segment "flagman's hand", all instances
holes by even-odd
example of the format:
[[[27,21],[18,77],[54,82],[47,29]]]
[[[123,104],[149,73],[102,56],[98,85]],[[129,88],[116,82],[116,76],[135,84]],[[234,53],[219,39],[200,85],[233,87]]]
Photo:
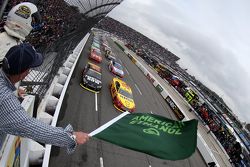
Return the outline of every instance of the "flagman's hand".
[[[87,133],[81,132],[73,132],[73,136],[74,134],[76,136],[76,140],[75,138],[77,144],[80,145],[86,143],[89,139],[89,137]]]
[[[24,97],[24,96],[26,93],[25,89],[21,88],[20,87],[17,91],[19,97],[25,98]]]

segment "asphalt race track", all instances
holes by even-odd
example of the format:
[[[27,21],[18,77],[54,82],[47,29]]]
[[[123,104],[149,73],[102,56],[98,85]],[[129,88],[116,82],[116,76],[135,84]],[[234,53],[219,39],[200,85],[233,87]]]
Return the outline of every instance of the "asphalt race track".
[[[70,83],[65,96],[58,120],[57,126],[65,127],[69,122],[74,128],[74,130],[81,130],[89,133],[110,120],[120,114],[113,106],[109,88],[109,84],[114,75],[108,71],[108,62],[103,55],[103,62],[99,64],[102,68],[102,80],[103,86],[101,92],[97,94],[88,91],[84,89],[79,85],[81,78],[81,72],[83,68],[88,61],[88,55],[90,46],[92,41],[89,40],[84,48],[71,79]],[[76,151],[72,155],[68,155],[65,149],[52,146],[52,148],[49,167],[54,167],[124,167],[205,167],[206,165],[198,150],[188,159],[177,161],[173,161],[163,160],[141,153],[126,149],[120,147],[97,139],[91,138],[87,144],[78,146]],[[135,112],[141,112],[158,114],[169,118],[176,119],[172,112],[165,101],[143,74],[119,48],[110,40],[108,40],[113,52],[123,65],[125,74],[124,81],[129,84],[132,89],[136,107]],[[91,35],[89,39],[92,39]]]

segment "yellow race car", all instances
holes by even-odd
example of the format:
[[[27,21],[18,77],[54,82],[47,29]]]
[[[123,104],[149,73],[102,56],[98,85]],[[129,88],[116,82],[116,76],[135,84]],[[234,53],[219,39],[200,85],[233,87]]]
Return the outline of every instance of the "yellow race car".
[[[113,102],[115,108],[122,112],[126,111],[133,112],[135,111],[135,104],[134,102],[131,88],[123,81],[117,78],[113,78],[110,85],[111,94]]]

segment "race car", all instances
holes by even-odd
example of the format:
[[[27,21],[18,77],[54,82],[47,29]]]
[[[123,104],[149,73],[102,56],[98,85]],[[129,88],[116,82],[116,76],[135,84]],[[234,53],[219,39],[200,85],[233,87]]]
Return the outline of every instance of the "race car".
[[[101,68],[98,66],[91,63],[88,63],[84,68],[82,74],[82,79],[80,85],[82,87],[92,92],[96,92],[97,93],[101,90],[102,86],[102,80],[101,82],[102,77],[101,72]]]
[[[105,53],[107,50],[111,51],[112,49],[107,45],[103,45],[103,49]]]
[[[99,43],[100,43],[100,38],[96,36],[94,38],[93,36],[93,41],[95,41]]]
[[[109,67],[110,72],[111,72],[116,75],[122,78],[124,77],[124,73],[122,65],[120,64],[116,61],[112,60],[111,62],[110,60]]]
[[[92,46],[93,46],[100,49],[100,45],[97,41],[93,41]]]
[[[111,62],[112,61],[116,61],[116,57],[112,54],[108,55],[105,57]]]
[[[108,56],[112,54],[112,51],[107,49],[107,50],[104,51],[105,54],[104,54],[107,59],[108,57]]]
[[[123,81],[117,78],[113,78],[110,85],[111,95],[113,101],[114,107],[118,110],[122,112],[126,111],[133,112],[135,111],[135,104],[134,102],[131,88]]]
[[[100,73],[101,73],[101,67],[98,66],[98,65],[88,62],[87,67],[88,68],[90,68]]]
[[[108,43],[106,39],[102,41],[102,46],[104,47],[108,47]]]
[[[91,59],[99,63],[103,62],[102,61],[101,52],[97,49],[92,49],[89,56],[89,59]]]
[[[97,46],[91,45],[90,51],[94,49],[98,51],[99,52],[101,52],[100,48],[95,47]]]

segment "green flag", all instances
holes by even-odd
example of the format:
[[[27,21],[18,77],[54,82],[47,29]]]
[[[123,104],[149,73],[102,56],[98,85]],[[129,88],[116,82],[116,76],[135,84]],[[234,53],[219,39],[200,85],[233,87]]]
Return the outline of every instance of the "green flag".
[[[195,151],[197,140],[197,128],[198,120],[192,120],[184,122],[176,121],[157,115],[146,113],[131,113],[125,112],[94,131],[89,135],[106,141],[120,146],[126,148],[141,152],[163,159],[172,160],[178,160],[187,158],[192,155]]]

